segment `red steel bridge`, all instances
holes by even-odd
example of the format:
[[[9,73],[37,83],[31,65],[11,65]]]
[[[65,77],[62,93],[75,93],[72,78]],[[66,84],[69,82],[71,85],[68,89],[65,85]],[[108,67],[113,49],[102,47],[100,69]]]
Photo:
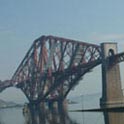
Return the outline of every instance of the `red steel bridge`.
[[[1,81],[0,82],[0,90],[1,92],[7,88],[13,86],[21,89],[29,101],[29,102],[34,103],[39,103],[43,101],[51,101],[64,100],[72,88],[74,88],[86,73],[91,72],[91,68],[92,69],[102,63],[104,60],[103,58],[101,45],[92,44],[84,42],[68,39],[52,36],[42,36],[35,40],[22,61],[18,67],[16,71],[12,77],[11,80]],[[110,65],[110,67],[120,62],[124,61],[124,53],[119,53],[115,54],[110,48],[109,54],[105,61]]]

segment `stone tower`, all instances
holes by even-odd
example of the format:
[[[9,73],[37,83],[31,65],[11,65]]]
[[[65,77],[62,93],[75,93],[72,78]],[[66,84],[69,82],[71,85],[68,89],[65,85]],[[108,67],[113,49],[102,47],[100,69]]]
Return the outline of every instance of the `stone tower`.
[[[112,65],[110,64],[109,59],[107,62],[107,57],[111,56],[115,54],[117,54],[117,43],[103,43],[101,44],[102,54],[102,59],[103,57],[102,64],[102,97],[100,102],[101,106],[101,107],[105,108],[112,107],[118,107],[122,106],[123,100],[123,93],[121,87],[121,86],[120,69],[118,64]],[[124,123],[124,114],[120,113],[114,113],[104,112],[105,121],[106,123],[104,124],[120,124]],[[114,61],[113,59],[112,61]]]

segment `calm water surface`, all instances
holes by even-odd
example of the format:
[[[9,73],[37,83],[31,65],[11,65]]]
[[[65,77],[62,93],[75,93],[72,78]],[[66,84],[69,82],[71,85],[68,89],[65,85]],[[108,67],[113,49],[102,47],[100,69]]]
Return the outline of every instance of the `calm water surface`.
[[[30,114],[25,114],[22,112],[22,108],[17,108],[5,109],[1,109],[0,112],[0,124],[105,124],[104,119],[103,113],[101,112],[72,112],[72,110],[78,110],[83,108],[87,109],[92,108],[98,108],[99,106],[99,98],[98,94],[97,96],[90,96],[84,97],[84,96],[80,98],[75,99],[75,102],[76,100],[77,104],[69,104],[68,107],[68,113],[67,111],[62,114],[54,112],[48,112],[46,117],[44,114],[41,114],[39,118],[39,115],[35,113],[34,118],[32,119]],[[120,123],[115,123],[118,124],[122,124],[120,119]]]
[[[69,112],[69,117],[66,117],[67,122],[66,120],[65,123],[66,124],[66,123],[69,124],[94,124],[92,123],[97,124],[104,124],[102,118],[102,114],[100,113],[89,113],[73,112]],[[11,109],[8,109],[0,110],[0,124],[30,124],[29,120],[27,122],[28,117],[29,118],[27,115],[27,118],[24,117],[22,113],[22,108],[15,108]],[[54,123],[46,121],[46,124],[54,124]],[[45,124],[43,123],[36,123],[39,124]]]

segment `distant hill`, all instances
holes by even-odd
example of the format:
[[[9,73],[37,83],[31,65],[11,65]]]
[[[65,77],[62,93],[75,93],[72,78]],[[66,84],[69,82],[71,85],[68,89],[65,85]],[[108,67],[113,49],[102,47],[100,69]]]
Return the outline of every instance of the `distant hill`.
[[[68,98],[68,103],[71,104],[75,105],[77,107],[78,104],[81,108],[82,106],[86,109],[93,108],[99,108],[100,104],[99,101],[100,103],[101,93],[93,93],[95,94],[90,94],[77,96]]]
[[[21,104],[17,104],[13,102],[9,101],[11,102],[7,102],[5,101],[0,99],[0,108],[6,108],[17,107],[21,107],[22,105]]]
[[[0,107],[2,107],[6,105],[6,102],[0,99]]]
[[[83,100],[86,101],[91,101],[91,99],[101,98],[99,97],[101,97],[101,93],[96,93],[92,94],[89,94],[77,96],[72,97],[68,98],[69,100],[75,102],[75,103],[79,103],[83,101]]]

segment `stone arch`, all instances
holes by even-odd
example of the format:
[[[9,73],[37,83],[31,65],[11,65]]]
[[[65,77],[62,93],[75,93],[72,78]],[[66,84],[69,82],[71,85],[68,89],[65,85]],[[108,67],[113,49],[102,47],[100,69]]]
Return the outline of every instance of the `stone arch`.
[[[114,49],[110,48],[108,51],[108,56],[112,58],[110,59],[109,60],[109,65],[113,65],[114,60],[115,61],[113,57],[111,57],[115,55],[115,53]]]
[[[115,54],[114,49],[109,49],[108,54],[109,56],[113,56]]]

